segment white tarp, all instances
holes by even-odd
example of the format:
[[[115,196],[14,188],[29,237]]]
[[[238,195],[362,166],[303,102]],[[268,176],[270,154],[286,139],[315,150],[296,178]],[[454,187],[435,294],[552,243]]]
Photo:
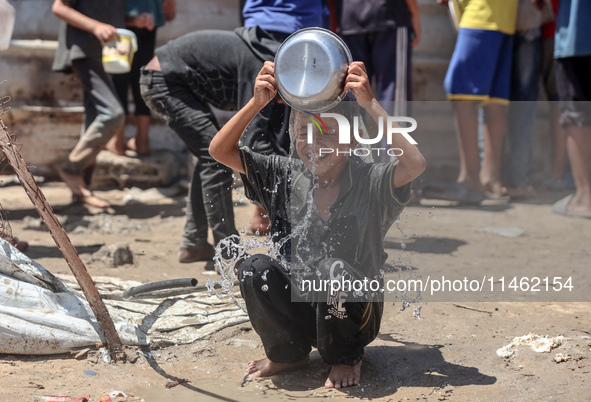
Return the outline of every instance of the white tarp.
[[[96,320],[82,293],[73,289],[78,286],[72,277],[64,277],[66,284],[5,241],[0,238],[0,353],[25,354],[50,354],[66,352],[74,348],[93,345],[102,341]],[[123,301],[120,296],[127,289],[141,283],[120,281],[113,278],[93,278],[101,295],[106,298],[105,302],[123,344],[132,345],[146,345],[151,341],[163,344],[189,343],[209,335],[223,328],[248,321],[247,314],[227,299],[212,298],[203,293],[181,297],[127,301]]]

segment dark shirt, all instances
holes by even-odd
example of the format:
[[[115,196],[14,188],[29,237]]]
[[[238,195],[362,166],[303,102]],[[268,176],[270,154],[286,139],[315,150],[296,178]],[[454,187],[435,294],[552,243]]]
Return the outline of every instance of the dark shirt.
[[[395,29],[398,27],[407,27],[411,26],[411,15],[405,0],[337,0],[336,3],[337,14],[339,22],[339,34],[344,35],[361,34]]]
[[[175,39],[156,49],[155,53],[158,57],[164,77],[169,82],[191,86],[199,94],[200,98],[220,109],[227,110],[234,110],[243,106],[252,95],[252,88],[254,84],[254,79],[265,61],[272,61],[278,48],[281,43],[264,30],[256,26],[248,28],[238,28],[233,31],[204,30],[192,32]],[[245,86],[246,93],[240,100],[238,84]]]
[[[66,72],[71,72],[72,60],[87,58],[102,59],[102,44],[94,34],[74,27],[62,21],[58,35],[58,44],[52,68],[53,71]],[[125,0],[106,0],[102,1],[90,0],[62,0],[84,15],[96,20],[113,26],[117,28],[125,28]]]
[[[366,277],[376,277],[388,257],[383,248],[383,240],[388,230],[399,216],[410,196],[411,183],[399,188],[392,188],[393,176],[398,162],[383,164],[366,163],[355,157],[350,158],[344,172],[338,197],[331,209],[330,218],[324,222],[318,214],[312,200],[313,176],[301,160],[280,156],[264,156],[244,147],[241,150],[241,159],[245,174],[241,175],[247,197],[263,206],[267,212],[272,226],[272,240],[281,244],[281,255],[293,264],[303,264],[311,268],[326,258],[341,258]]]
[[[249,27],[257,25],[268,31],[281,32],[290,34],[301,29],[309,27],[317,27],[322,26],[324,8],[322,0],[246,0],[242,14],[244,18],[244,26]]]

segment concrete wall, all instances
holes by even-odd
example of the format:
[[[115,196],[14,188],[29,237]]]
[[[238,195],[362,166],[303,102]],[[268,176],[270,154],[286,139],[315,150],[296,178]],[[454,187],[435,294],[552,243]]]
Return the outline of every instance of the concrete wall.
[[[37,167],[37,173],[49,175],[55,172],[54,166],[65,157],[79,135],[83,115],[81,105],[82,91],[74,76],[50,72],[56,43],[59,21],[51,12],[52,0],[10,0],[18,13],[11,48],[0,55],[0,81],[7,80],[0,88],[0,96],[11,95],[13,112],[2,117],[11,130],[18,135],[17,141],[23,145],[21,152],[28,163]],[[435,0],[419,0],[422,17],[422,41],[414,50],[413,69],[413,91],[415,100],[445,100],[442,82],[455,41],[455,34],[450,23],[446,8],[437,4]],[[239,0],[177,0],[177,19],[158,30],[158,43],[162,44],[185,33],[200,29],[232,29],[239,25]],[[439,148],[431,164],[437,166],[445,165],[456,160],[457,150],[454,142],[453,125],[435,125],[423,131],[423,143],[438,143]],[[155,121],[151,129],[150,137],[153,148],[183,149],[183,144],[168,128]],[[449,111],[443,106],[434,112],[447,116]],[[133,135],[133,125],[129,124],[125,135]],[[451,156],[438,159],[438,154]],[[442,141],[442,126],[445,137]]]
[[[188,32],[199,29],[232,29],[239,25],[239,19],[238,0],[177,0],[177,16],[173,22],[159,31],[159,42],[163,43]],[[13,39],[31,39],[56,40],[59,21],[51,12],[52,0],[8,0],[15,7],[17,18],[13,35]]]

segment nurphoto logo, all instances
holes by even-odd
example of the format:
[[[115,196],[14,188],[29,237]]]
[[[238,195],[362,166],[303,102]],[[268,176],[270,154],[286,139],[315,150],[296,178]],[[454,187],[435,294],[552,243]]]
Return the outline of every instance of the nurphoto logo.
[[[358,144],[367,145],[372,145],[381,143],[385,135],[387,145],[392,145],[394,135],[401,135],[411,144],[417,145],[418,144],[410,134],[417,128],[417,123],[414,118],[403,116],[388,116],[385,126],[382,115],[378,119],[378,132],[376,136],[372,138],[363,135],[360,129],[359,116],[353,116],[352,132],[353,137]],[[347,117],[337,113],[321,113],[320,115],[308,113],[313,117],[303,116],[312,122],[307,124],[307,143],[311,145],[314,141],[314,125],[318,128],[320,135],[326,135],[328,130],[323,118],[331,118],[335,119],[338,125],[339,144],[351,144],[351,125]],[[371,148],[375,151],[383,150],[392,156],[402,156],[403,150],[399,148]],[[366,156],[370,151],[365,148],[359,148],[350,151],[358,156]],[[336,150],[329,148],[320,148],[319,154],[333,153]],[[403,127],[399,123],[407,125]]]

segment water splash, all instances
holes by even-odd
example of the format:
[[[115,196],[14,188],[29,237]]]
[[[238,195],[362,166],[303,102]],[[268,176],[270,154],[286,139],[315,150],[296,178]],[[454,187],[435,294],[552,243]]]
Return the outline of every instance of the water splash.
[[[215,266],[221,277],[217,280],[208,279],[205,285],[209,296],[214,296],[220,298],[228,297],[240,308],[246,312],[245,304],[243,300],[239,295],[239,285],[237,277],[237,270],[239,265],[248,257],[249,251],[256,249],[268,249],[267,254],[271,256],[277,255],[279,252],[276,245],[268,238],[258,238],[253,235],[250,239],[246,239],[237,235],[232,235],[220,241],[216,246],[214,260]],[[243,274],[250,277],[254,274],[248,271]],[[265,273],[265,281],[266,277],[267,270]]]

